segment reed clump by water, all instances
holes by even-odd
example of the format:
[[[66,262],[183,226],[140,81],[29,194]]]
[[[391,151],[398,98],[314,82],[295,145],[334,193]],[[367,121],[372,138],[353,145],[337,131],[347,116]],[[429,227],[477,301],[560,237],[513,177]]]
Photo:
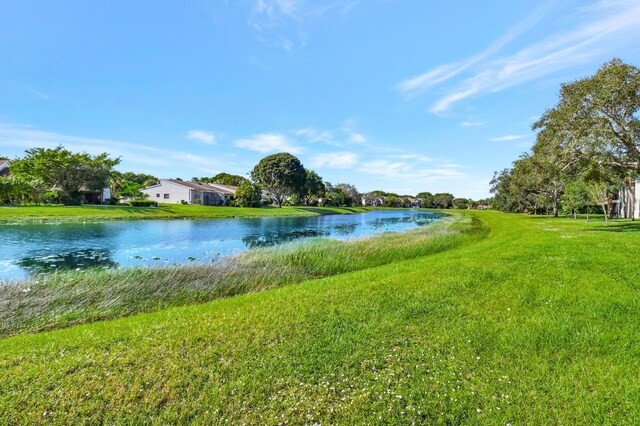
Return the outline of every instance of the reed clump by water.
[[[74,324],[121,317],[137,313],[153,311],[168,307],[207,302],[212,300],[294,284],[305,280],[345,273],[436,253],[482,237],[489,231],[478,219],[470,216],[452,215],[433,224],[404,233],[389,233],[369,238],[343,242],[325,239],[317,239],[274,247],[256,249],[209,264],[178,265],[165,267],[128,268],[118,269],[99,269],[76,272],[60,272],[41,275],[21,283],[6,283],[0,286],[0,338],[23,332],[33,332],[63,327]]]

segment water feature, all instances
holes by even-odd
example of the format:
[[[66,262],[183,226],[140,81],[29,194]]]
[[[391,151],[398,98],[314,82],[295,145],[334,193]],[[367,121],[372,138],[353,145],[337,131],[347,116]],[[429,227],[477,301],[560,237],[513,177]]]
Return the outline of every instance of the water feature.
[[[145,265],[167,265],[192,262],[208,262],[217,260],[222,256],[241,252],[249,248],[270,246],[307,238],[322,237],[342,240],[370,236],[387,231],[402,232],[440,219],[440,214],[413,210],[387,210],[350,215],[337,215],[306,217],[273,217],[241,219],[117,221],[84,224],[78,223],[11,225],[0,225],[0,280],[21,279],[33,274],[63,269],[74,270],[95,267],[109,267]]]

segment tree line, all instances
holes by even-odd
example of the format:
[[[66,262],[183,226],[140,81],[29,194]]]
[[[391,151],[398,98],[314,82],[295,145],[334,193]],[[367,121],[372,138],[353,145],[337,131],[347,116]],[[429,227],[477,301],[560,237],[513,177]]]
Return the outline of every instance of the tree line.
[[[560,212],[572,214],[593,212],[596,208],[605,216],[605,225],[614,212],[617,197],[622,194],[629,201],[626,205],[626,211],[617,212],[627,217],[634,217],[635,199],[635,182],[640,173],[640,69],[614,58],[604,65],[592,76],[561,85],[558,103],[548,110],[533,124],[532,129],[537,132],[536,140],[530,152],[525,153],[508,168],[496,173],[491,183],[495,209],[510,212],[547,213],[557,217]]]
[[[289,205],[347,207],[367,205],[393,207],[458,208],[488,208],[489,200],[474,201],[464,198],[456,198],[453,194],[422,192],[414,196],[382,191],[378,190],[361,194],[354,185],[346,183],[333,184],[324,180],[317,172],[305,168],[298,158],[288,153],[279,153],[264,157],[250,172],[249,178],[224,172],[210,177],[193,177],[192,181],[205,184],[211,183],[238,187],[230,204],[241,207],[253,207],[269,204],[278,206]],[[0,178],[0,203],[17,205],[26,204],[54,204],[77,205],[82,203],[86,193],[100,192],[109,187],[112,204],[124,201],[132,204],[146,196],[139,190],[158,183],[159,179],[152,175],[118,171],[113,168],[120,163],[120,158],[112,158],[107,152],[93,156],[86,153],[75,153],[59,146],[53,149],[35,148],[25,150],[25,156],[11,159],[11,176]]]
[[[487,199],[476,201],[464,198],[456,198],[453,194],[422,192],[415,196],[399,194],[377,190],[361,194],[354,185],[346,183],[333,184],[325,180],[313,170],[306,169],[297,157],[288,153],[278,153],[263,158],[253,169],[250,174],[251,180],[244,180],[238,188],[234,202],[238,206],[257,206],[264,198],[261,193],[264,189],[269,196],[267,203],[272,202],[279,207],[286,205],[295,205],[337,207],[346,207],[367,205],[374,206],[396,207],[455,208],[465,209],[472,208],[488,208],[491,202]]]

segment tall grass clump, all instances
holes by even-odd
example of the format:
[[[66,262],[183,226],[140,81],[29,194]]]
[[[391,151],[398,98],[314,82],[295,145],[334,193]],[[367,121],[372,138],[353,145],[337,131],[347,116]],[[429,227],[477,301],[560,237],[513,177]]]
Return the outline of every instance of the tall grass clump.
[[[34,332],[98,320],[108,319],[175,306],[200,303],[250,292],[256,292],[301,282],[305,280],[350,272],[436,253],[483,237],[489,230],[475,217],[463,215],[451,215],[433,224],[404,233],[388,233],[373,237],[342,242],[334,240],[318,239],[267,248],[252,249],[240,255],[229,257],[215,263],[146,268],[101,269],[76,272],[61,272],[38,276],[21,283],[6,283],[0,286],[0,338],[21,332]]]

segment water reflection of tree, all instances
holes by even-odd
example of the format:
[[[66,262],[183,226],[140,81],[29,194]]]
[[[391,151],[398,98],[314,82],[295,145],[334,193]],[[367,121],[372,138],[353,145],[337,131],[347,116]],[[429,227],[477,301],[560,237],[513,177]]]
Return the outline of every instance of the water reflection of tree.
[[[353,234],[357,229],[359,225],[358,223],[351,223],[349,224],[341,224],[337,225],[333,228],[336,234],[339,235],[345,236]]]
[[[428,224],[441,217],[439,215],[431,214],[412,214],[408,216],[396,217],[383,217],[377,218],[369,223],[372,229],[377,229],[386,228],[394,225],[403,224],[409,224],[414,223],[417,225],[421,225]]]
[[[111,251],[103,249],[87,249],[78,251],[42,256],[25,257],[16,262],[16,264],[31,273],[45,272],[55,270],[65,270],[86,269],[100,267],[108,268],[119,265],[111,259]]]
[[[299,239],[317,237],[327,236],[331,233],[327,231],[322,231],[314,229],[301,229],[297,230],[283,230],[261,234],[249,234],[241,239],[248,248],[263,247],[271,246],[288,242],[294,241]]]

